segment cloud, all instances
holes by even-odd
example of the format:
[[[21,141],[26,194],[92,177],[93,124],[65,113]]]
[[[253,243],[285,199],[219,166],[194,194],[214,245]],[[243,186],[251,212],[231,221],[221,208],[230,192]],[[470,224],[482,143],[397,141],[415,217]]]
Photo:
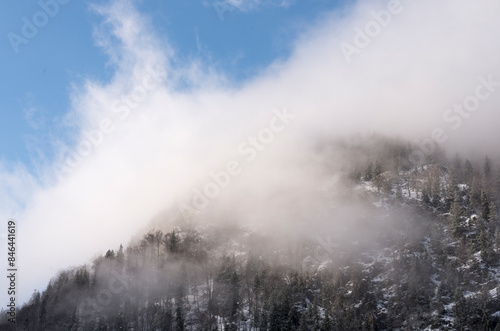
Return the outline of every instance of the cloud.
[[[36,98],[32,93],[28,93],[25,97],[25,107],[23,110],[23,116],[27,124],[34,130],[40,130],[45,129],[46,125],[46,119],[45,112],[36,105]]]
[[[28,108],[24,109],[24,117],[30,127],[35,130],[38,130],[44,127],[45,123],[45,119],[43,114],[42,114],[40,110],[32,106]]]
[[[243,12],[261,10],[265,8],[276,7],[288,7],[291,2],[283,0],[273,1],[249,0],[226,0],[225,2],[230,6],[234,7]]]
[[[216,0],[209,3],[204,3],[207,5],[212,5],[219,8],[223,12],[230,10],[238,10],[242,12],[254,12],[263,10],[271,8],[278,8],[276,7],[287,8],[294,2],[290,0],[272,0],[268,1],[254,0]]]
[[[137,11],[130,1],[116,1],[107,6],[92,7],[103,16],[103,23],[95,29],[95,38],[116,70],[114,77],[105,84],[90,80],[72,90],[72,110],[66,118],[67,124],[77,128],[76,143],[60,143],[55,162],[46,165],[42,180],[36,181],[22,168],[2,171],[2,195],[11,199],[2,215],[19,219],[19,256],[21,266],[21,299],[26,300],[35,288],[42,289],[58,269],[85,262],[97,252],[115,249],[148,223],[158,212],[179,202],[192,199],[194,190],[201,189],[212,180],[210,173],[220,171],[232,160],[237,161],[242,170],[209,208],[227,202],[249,221],[269,222],[265,215],[291,215],[285,211],[295,201],[294,208],[306,210],[325,180],[312,148],[320,139],[348,134],[377,132],[409,139],[429,139],[434,128],[442,128],[448,137],[444,146],[493,154],[497,153],[500,89],[494,92],[455,129],[442,116],[448,109],[474,92],[480,77],[489,77],[500,82],[500,68],[498,64],[500,23],[496,16],[500,2],[483,0],[474,3],[448,0],[437,2],[425,0],[417,2],[400,1],[400,12],[391,15],[390,23],[378,23],[376,18],[389,10],[389,1],[360,1],[356,6],[326,14],[295,42],[292,56],[287,60],[274,63],[257,77],[233,87],[223,73],[203,66],[197,61],[178,67],[174,50],[156,34],[148,18]],[[260,144],[256,158],[250,162],[237,148],[270,127],[274,112],[285,108],[297,117],[268,144]],[[358,48],[348,64],[341,46],[344,42]],[[356,41],[368,29],[374,29],[362,48]],[[251,8],[252,2],[238,4]],[[61,173],[59,179],[54,170],[55,166]]]
[[[236,10],[243,13],[253,13],[274,8],[288,8],[295,1],[285,0],[272,0],[268,1],[254,0],[218,0],[208,1],[204,0],[203,3],[204,6],[212,6],[215,10],[220,19],[223,21],[225,16],[226,12],[231,12]]]

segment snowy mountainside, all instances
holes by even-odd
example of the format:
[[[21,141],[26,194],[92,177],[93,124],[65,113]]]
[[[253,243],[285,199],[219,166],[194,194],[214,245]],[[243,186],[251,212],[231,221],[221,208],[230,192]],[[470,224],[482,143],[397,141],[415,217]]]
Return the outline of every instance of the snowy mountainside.
[[[383,141],[378,143],[376,153],[364,153],[347,166],[328,174],[330,179],[320,190],[323,203],[292,219],[284,226],[267,228],[230,221],[219,222],[203,214],[183,219],[174,213],[164,215],[163,220],[124,247],[114,248],[85,265],[67,269],[53,278],[44,291],[34,293],[32,299],[17,313],[25,330],[404,330],[500,330],[500,266],[498,262],[500,243],[500,225],[496,209],[500,174],[493,173],[494,163],[486,157],[480,167],[458,156],[451,160],[437,153],[424,165],[413,165],[407,160],[411,151],[407,144]],[[340,155],[360,149],[343,145]],[[319,149],[325,155],[331,155],[333,148]],[[0,326],[8,330],[8,325],[4,320]]]

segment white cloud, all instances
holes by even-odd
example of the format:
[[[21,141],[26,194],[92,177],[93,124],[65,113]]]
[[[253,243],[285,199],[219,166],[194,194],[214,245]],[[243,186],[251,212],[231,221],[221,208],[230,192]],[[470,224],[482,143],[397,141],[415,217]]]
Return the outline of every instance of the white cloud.
[[[256,12],[272,8],[286,8],[290,6],[293,1],[289,0],[271,0],[267,1],[255,0],[214,0],[209,2],[204,1],[205,6],[213,6],[219,14],[221,19],[225,18],[224,17],[224,13],[228,11],[238,10],[245,13]]]
[[[258,10],[263,8],[276,7],[287,7],[289,4],[289,2],[281,0],[277,1],[271,1],[251,0],[226,0],[227,4],[240,10],[241,11],[251,11]]]
[[[497,151],[500,90],[487,100],[467,119],[459,130],[454,130],[441,118],[446,109],[470,94],[477,85],[477,77],[492,75],[500,82],[500,68],[498,64],[500,24],[496,14],[500,9],[500,3],[494,0],[471,2],[446,0],[438,2],[425,0],[417,2],[402,2],[404,8],[348,65],[340,48],[341,42],[352,43],[357,28],[362,28],[373,19],[371,12],[387,9],[387,1],[362,1],[349,12],[331,14],[304,34],[295,44],[293,56],[287,61],[273,64],[259,76],[237,88],[231,87],[222,75],[197,63],[174,69],[175,52],[155,35],[147,18],[138,13],[129,1],[117,1],[108,7],[94,7],[104,18],[104,22],[96,31],[96,39],[117,69],[115,77],[107,84],[89,81],[72,92],[73,110],[67,119],[82,131],[77,146],[61,146],[59,161],[63,162],[73,149],[89,150],[74,170],[61,181],[56,180],[51,166],[46,167],[46,175],[53,178],[52,184],[39,186],[22,169],[11,172],[2,171],[2,194],[15,200],[24,199],[25,203],[9,202],[24,207],[16,213],[6,207],[4,215],[11,213],[20,220],[21,298],[26,299],[35,287],[42,288],[57,269],[85,262],[97,252],[117,247],[147,223],[160,210],[190,195],[193,188],[200,187],[210,179],[209,172],[219,170],[231,159],[237,159],[245,169],[219,198],[254,213],[247,218],[261,219],[260,206],[278,201],[280,206],[286,205],[287,193],[291,200],[321,187],[321,179],[316,170],[310,148],[316,138],[358,132],[378,132],[410,138],[427,138],[434,127],[442,127],[450,137],[448,144],[459,146],[472,142],[484,150]],[[249,163],[237,152],[238,145],[268,125],[274,109],[285,107],[298,118],[260,152],[256,161]],[[85,132],[95,132],[107,119],[114,131],[103,134],[97,147],[86,144]],[[143,95],[144,80],[159,72],[160,86],[149,79]],[[181,81],[195,86],[186,92],[175,90]],[[254,2],[238,5],[251,7]]]
[[[23,111],[24,118],[30,127],[35,130],[39,130],[45,128],[45,116],[43,110],[39,109],[39,107],[35,106],[35,97],[32,93],[28,93],[25,98],[26,105]]]
[[[33,107],[29,107],[29,108],[24,109],[24,117],[30,127],[36,130],[40,129],[43,125],[43,117],[40,116],[39,110]]]

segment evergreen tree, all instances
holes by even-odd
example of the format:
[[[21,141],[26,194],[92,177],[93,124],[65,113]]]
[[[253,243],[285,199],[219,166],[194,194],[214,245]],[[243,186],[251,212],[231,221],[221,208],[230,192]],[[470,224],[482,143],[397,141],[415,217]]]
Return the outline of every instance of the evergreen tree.
[[[238,321],[238,313],[240,306],[240,292],[239,294],[240,282],[239,277],[236,271],[233,271],[231,276],[230,287],[229,292],[230,290],[229,297],[230,295],[229,302],[230,306],[229,309],[229,319],[232,324],[235,328]]]
[[[115,258],[115,254],[113,250],[108,250],[105,255],[105,259],[113,259]]]
[[[268,300],[265,300],[263,305],[263,309],[261,310],[261,314],[259,318],[259,323],[260,321],[259,328],[261,330],[268,330],[268,313],[269,307]]]
[[[315,331],[319,331],[321,327],[321,323],[319,313],[316,297],[312,305],[309,305],[307,312],[307,320],[311,329]]]
[[[488,221],[489,220],[490,208],[489,210],[490,203],[485,191],[483,189],[481,192],[481,203],[482,213],[482,217],[484,221]]]
[[[425,186],[422,189],[422,200],[425,204],[429,204],[431,201],[429,193],[429,189],[427,185],[423,185]]]
[[[116,261],[118,265],[120,268],[123,267],[125,260],[125,256],[123,250],[123,246],[124,245],[120,244],[119,250],[116,255]]]
[[[481,189],[480,180],[475,176],[474,175],[470,188],[469,197],[469,201],[471,205],[478,204],[480,203]]]
[[[491,177],[491,162],[487,155],[485,158],[484,165],[484,172],[485,180],[489,180]]]
[[[375,164],[373,170],[373,177],[376,177],[382,174],[382,167],[379,161],[377,160],[376,159]]]
[[[499,220],[498,215],[496,210],[496,206],[494,202],[492,201],[489,206],[489,213],[488,220],[490,225],[490,229],[494,232],[496,228]]]
[[[184,315],[180,304],[178,304],[176,309],[175,326],[176,331],[184,331],[185,329],[185,324]]]
[[[175,254],[179,251],[180,239],[178,235],[176,233],[174,229],[172,232],[165,235],[165,248],[166,246],[168,252],[171,253]]]
[[[452,173],[455,175],[457,180],[461,182],[463,179],[463,174],[462,159],[459,153],[456,153],[455,157],[453,161]]]
[[[375,322],[374,317],[372,313],[366,313],[364,319],[362,326],[363,324],[363,330],[374,331],[375,331]]]
[[[396,184],[395,191],[395,195],[397,200],[400,201],[402,200],[402,189],[400,185],[398,184]]]
[[[75,274],[75,282],[79,288],[85,288],[89,286],[90,284],[90,275],[86,267],[87,266],[83,266],[78,269]]]
[[[456,236],[460,236],[463,232],[462,226],[461,221],[462,223],[462,210],[461,199],[459,195],[458,191],[456,191],[454,200],[451,206],[450,213],[450,219],[451,221],[453,234]]]
[[[439,207],[441,200],[441,195],[440,197],[441,189],[440,184],[439,177],[433,179],[432,184],[431,190],[432,192],[432,205],[435,207]]]
[[[371,181],[373,177],[373,164],[370,162],[367,167],[365,171],[364,181]]]
[[[301,316],[299,327],[299,331],[306,331],[313,330],[309,328],[310,323],[309,322],[307,316],[307,314],[303,312]]]
[[[472,176],[474,172],[474,169],[471,163],[467,158],[464,165],[464,176],[466,181],[468,181]]]
[[[480,241],[481,257],[483,261],[484,262],[489,265],[495,261],[496,257],[495,251],[493,250],[493,246],[489,234],[485,231],[481,231],[479,241]]]
[[[500,192],[500,168],[498,168],[497,171],[496,180],[494,181],[495,189],[496,192]]]
[[[453,169],[449,176],[448,185],[446,190],[446,194],[445,205],[446,209],[449,209],[454,199],[455,192],[457,191],[457,178],[456,173]]]
[[[321,327],[321,331],[332,331],[333,329],[333,327],[331,319],[329,314],[328,311],[325,315],[325,317],[323,320],[322,326]]]
[[[499,248],[500,250],[500,229],[498,228],[497,228],[494,234],[495,243],[498,250]]]
[[[462,330],[466,322],[467,314],[467,308],[466,301],[463,295],[462,290],[459,286],[454,293],[454,298],[455,304],[453,308],[453,309],[455,316],[455,326],[457,330]]]
[[[273,301],[269,318],[269,330],[272,331],[279,331],[281,330],[282,318],[281,320],[282,317],[280,313],[280,309],[277,302],[273,300]]]
[[[40,306],[39,317],[39,326],[40,330],[44,330],[46,329],[47,319],[47,307],[48,295],[47,295],[44,293],[42,301]]]
[[[441,232],[438,224],[433,223],[431,226],[430,233],[431,245],[433,252],[437,254],[439,259],[441,256],[443,249],[441,241],[442,243],[443,236],[442,232]]]
[[[161,230],[155,230],[153,233],[153,241],[156,247],[156,250],[157,254],[156,255],[158,259],[160,255],[160,247],[162,243],[164,234],[163,233]]]
[[[68,331],[76,330],[74,331],[78,330],[78,321],[76,313],[76,309],[75,308],[67,321],[65,326],[65,330],[70,330]]]

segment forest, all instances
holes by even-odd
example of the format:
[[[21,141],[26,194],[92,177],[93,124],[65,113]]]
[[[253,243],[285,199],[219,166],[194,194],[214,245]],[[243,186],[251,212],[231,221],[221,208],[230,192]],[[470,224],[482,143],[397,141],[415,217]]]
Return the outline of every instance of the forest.
[[[321,208],[312,208],[310,217],[302,221],[290,220],[286,227],[268,231],[240,223],[223,210],[216,215],[191,215],[171,209],[164,213],[125,246],[113,247],[86,264],[69,268],[56,274],[44,290],[34,292],[28,303],[18,309],[17,330],[284,330],[500,330],[500,263],[500,226],[498,212],[500,185],[500,163],[484,155],[480,158],[469,158],[437,148],[422,164],[412,164],[410,156],[415,147],[410,142],[379,136],[353,137],[320,143],[315,150],[326,174],[335,179],[324,187]],[[0,330],[15,330],[1,311]],[[338,158],[346,160],[340,168],[331,164]],[[362,213],[341,209],[352,204]]]

